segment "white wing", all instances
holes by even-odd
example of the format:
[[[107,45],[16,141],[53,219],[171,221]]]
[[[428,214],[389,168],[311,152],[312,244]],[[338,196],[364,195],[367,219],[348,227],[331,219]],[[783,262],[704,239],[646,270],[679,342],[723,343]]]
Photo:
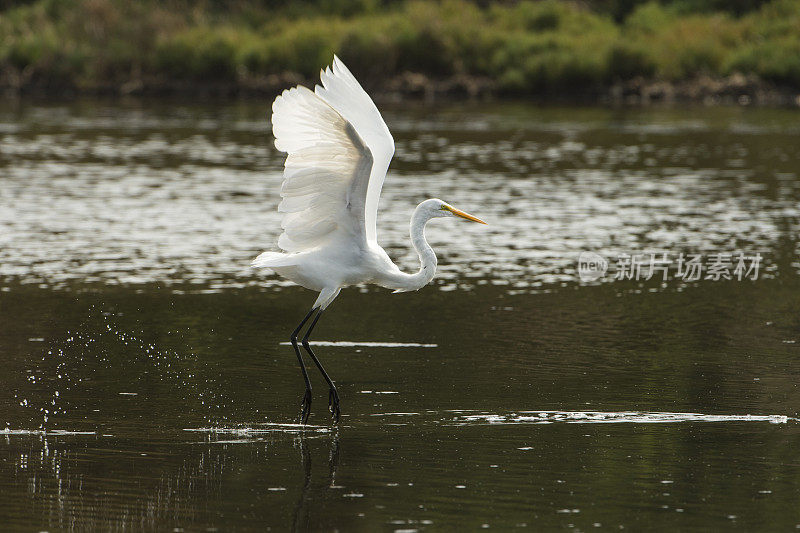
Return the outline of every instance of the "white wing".
[[[303,251],[319,246],[339,233],[364,242],[376,242],[376,222],[378,203],[385,174],[394,151],[394,142],[380,114],[371,99],[340,60],[334,56],[333,70],[329,67],[320,73],[323,86],[316,86],[315,93],[301,86],[283,92],[274,102],[272,120],[276,148],[287,153],[279,212],[286,213],[282,221],[283,232],[278,241],[279,247],[290,252]]]

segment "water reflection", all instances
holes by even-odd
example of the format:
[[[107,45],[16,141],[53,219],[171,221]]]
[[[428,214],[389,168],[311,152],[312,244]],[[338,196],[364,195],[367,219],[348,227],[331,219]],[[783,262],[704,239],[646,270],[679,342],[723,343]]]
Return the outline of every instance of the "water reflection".
[[[691,423],[754,422],[765,422],[775,424],[784,424],[800,420],[783,415],[721,415],[693,413],[624,412],[568,411],[548,411],[524,412],[501,414],[485,413],[460,413],[454,416],[451,423],[458,425],[483,424],[541,424],[564,423],[635,423],[639,424],[668,423]]]
[[[310,434],[329,433],[334,432],[335,428],[310,424],[268,423],[264,423],[254,426],[242,425],[235,427],[186,428],[184,431],[195,433],[208,434],[210,442],[221,444],[256,442],[262,440],[267,436],[278,434],[294,434],[304,436]]]
[[[5,435],[0,466],[4,525],[31,524],[41,528],[66,530],[142,528],[212,530],[247,524],[302,531],[325,525],[342,528],[415,527],[456,523],[463,526],[522,527],[565,526],[568,520],[588,526],[597,521],[629,527],[635,525],[628,503],[613,496],[597,508],[598,494],[584,484],[595,482],[613,494],[624,495],[632,483],[642,491],[632,504],[642,513],[666,509],[698,519],[698,493],[710,499],[702,508],[714,510],[702,523],[720,525],[730,513],[750,525],[759,519],[742,515],[746,509],[715,497],[694,477],[721,474],[712,464],[718,456],[727,462],[737,446],[755,450],[745,426],[733,425],[745,441],[724,438],[723,425],[710,423],[704,431],[695,422],[753,423],[771,427],[784,422],[775,417],[710,417],[687,413],[538,412],[497,415],[458,412],[424,413],[421,426],[383,430],[347,431],[344,441],[337,433],[261,431],[258,437],[231,441],[211,433],[184,432],[188,439],[172,434],[135,439],[81,435]],[[749,497],[769,497],[763,504],[778,503],[797,490],[788,478],[766,474],[751,476]],[[664,421],[682,422],[685,432],[626,430],[642,423],[659,428],[674,427]],[[769,432],[770,441],[795,441],[798,433]],[[682,517],[665,518],[671,526],[691,524]],[[795,511],[787,511],[780,522],[786,525],[798,517]],[[551,425],[531,424],[526,418],[549,418]],[[492,512],[479,504],[488,499],[500,507]],[[734,483],[729,498],[739,498],[740,483]],[[690,472],[681,468],[686,460],[696,465]],[[517,431],[526,426],[548,430]],[[624,424],[590,423],[599,421],[629,422]],[[711,438],[720,450],[707,447]],[[683,446],[673,448],[676,435]],[[437,438],[425,442],[433,430]],[[519,501],[520,489],[528,495]],[[475,506],[464,512],[463,505]]]
[[[292,522],[292,531],[308,531],[314,529],[314,523],[312,519],[312,510],[314,503],[314,495],[311,490],[313,469],[312,464],[312,455],[305,438],[301,436],[298,441],[302,458],[303,474],[303,483],[297,503],[295,507]],[[344,489],[336,485],[336,473],[339,463],[339,443],[338,436],[334,435],[331,441],[328,456],[328,489]]]
[[[422,196],[439,196],[491,220],[490,233],[442,223],[428,234],[441,257],[439,285],[409,294],[348,290],[320,326],[320,356],[340,389],[344,417],[337,433],[321,411],[302,429],[294,424],[302,382],[286,338],[314,296],[249,270],[249,259],[274,241],[280,158],[272,149],[262,104],[178,106],[90,104],[0,107],[0,312],[0,391],[0,524],[12,529],[363,530],[446,528],[615,529],[791,529],[800,524],[798,390],[800,173],[795,110],[572,110],[509,106],[388,111],[398,148],[382,206],[382,242],[406,268],[416,261],[407,245],[407,216]],[[642,283],[632,279],[580,284],[575,274],[577,252],[660,251],[761,251],[767,267],[758,280]]]
[[[339,459],[339,442],[335,435],[326,436],[322,447],[310,447],[309,440],[316,438],[307,433],[296,435],[271,433],[271,438],[228,442],[212,439],[181,441],[156,440],[136,441],[57,431],[39,435],[4,434],[3,441],[2,481],[3,503],[0,513],[6,528],[25,523],[66,531],[93,529],[118,530],[133,528],[158,529],[189,526],[200,530],[224,528],[226,520],[220,518],[219,511],[209,509],[209,503],[220,500],[227,493],[252,507],[244,513],[276,526],[292,524],[294,530],[309,530],[318,482],[330,490],[342,490],[335,484]],[[264,499],[243,496],[246,490],[238,483],[245,469],[264,493]],[[118,475],[122,468],[140,473],[134,478]],[[284,475],[275,475],[282,469],[286,469]],[[297,501],[294,505],[284,505],[291,500]]]

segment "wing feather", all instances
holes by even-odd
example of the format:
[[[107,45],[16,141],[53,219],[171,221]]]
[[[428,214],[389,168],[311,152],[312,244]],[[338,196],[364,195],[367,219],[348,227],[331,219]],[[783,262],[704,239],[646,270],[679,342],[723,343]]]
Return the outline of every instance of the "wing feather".
[[[368,148],[373,158],[373,163],[365,198],[365,225],[367,241],[377,242],[376,227],[378,205],[382,187],[389,164],[394,153],[394,141],[380,113],[372,100],[340,59],[334,55],[333,65],[321,71],[322,86],[315,86],[315,92],[343,117],[352,127]]]
[[[287,152],[279,211],[285,213],[281,225],[284,231],[277,242],[287,252],[304,251],[324,244],[337,235],[345,235],[363,244],[376,240],[376,223],[378,202],[384,177],[394,151],[393,139],[373,102],[340,60],[334,56],[333,70],[329,68],[321,73],[322,86],[317,86],[315,92],[300,86],[285,91],[274,101],[272,120],[276,149]]]

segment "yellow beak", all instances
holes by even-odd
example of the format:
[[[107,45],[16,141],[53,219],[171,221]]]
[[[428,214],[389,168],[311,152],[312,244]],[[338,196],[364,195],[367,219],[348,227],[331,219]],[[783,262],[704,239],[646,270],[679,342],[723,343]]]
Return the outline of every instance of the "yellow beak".
[[[455,215],[471,221],[483,224],[488,224],[480,219],[474,216],[451,206],[443,206],[443,208],[451,212]]]

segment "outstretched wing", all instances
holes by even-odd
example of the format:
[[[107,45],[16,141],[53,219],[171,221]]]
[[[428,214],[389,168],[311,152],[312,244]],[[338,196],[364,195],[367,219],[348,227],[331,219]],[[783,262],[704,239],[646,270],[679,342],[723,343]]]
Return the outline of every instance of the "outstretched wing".
[[[322,86],[316,86],[315,93],[301,86],[283,92],[274,102],[272,120],[276,149],[287,152],[279,211],[285,213],[282,223],[283,232],[277,244],[285,251],[294,252],[307,250],[323,244],[340,233],[363,242],[376,241],[377,207],[384,178],[394,151],[394,142],[380,114],[371,99],[340,60],[335,56],[333,66],[321,72]]]

